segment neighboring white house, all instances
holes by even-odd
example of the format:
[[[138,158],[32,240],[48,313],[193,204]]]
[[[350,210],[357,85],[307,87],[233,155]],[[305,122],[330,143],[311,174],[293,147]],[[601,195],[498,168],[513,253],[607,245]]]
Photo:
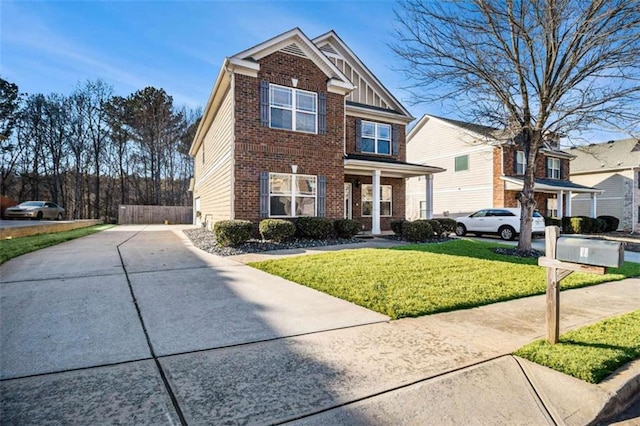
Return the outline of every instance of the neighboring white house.
[[[433,215],[437,217],[448,216],[454,217],[493,205],[493,146],[487,144],[488,134],[496,130],[488,127],[474,125],[425,114],[407,135],[407,158],[416,163],[429,162],[430,165],[446,169],[445,173],[441,173],[433,179]],[[428,217],[427,212],[428,207],[425,198],[425,178],[412,178],[407,180],[407,193],[406,202],[407,218],[411,220]]]
[[[486,208],[518,207],[517,197],[523,186],[526,159],[523,151],[499,129],[426,114],[407,135],[407,161],[416,164],[425,164],[446,169],[443,173],[426,177],[409,178],[407,182],[406,215],[408,219],[448,216],[455,217]],[[536,160],[534,182],[534,194],[537,210],[544,215],[558,217],[572,216],[570,199],[575,194],[585,194],[589,201],[587,205],[590,209],[587,214],[594,216],[597,196],[602,190],[578,184],[569,180],[572,154],[559,149],[557,138],[545,142]],[[431,207],[427,194],[433,194],[433,203]]]
[[[619,230],[640,232],[640,140],[633,138],[570,148],[569,152],[576,157],[571,163],[570,177],[572,181],[604,190],[597,200],[597,215],[607,215],[614,216],[620,219]],[[588,215],[590,210],[589,203],[589,197],[583,194],[575,194],[572,198],[573,215]]]

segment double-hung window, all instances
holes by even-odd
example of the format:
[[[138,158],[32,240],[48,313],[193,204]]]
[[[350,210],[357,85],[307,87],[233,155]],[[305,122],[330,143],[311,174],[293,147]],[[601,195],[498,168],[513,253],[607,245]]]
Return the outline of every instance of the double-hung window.
[[[391,126],[387,124],[377,123],[366,121],[362,121],[361,128],[361,151],[380,154],[391,155]]]
[[[307,175],[270,173],[269,178],[270,200],[270,208],[269,217],[275,217],[316,216],[317,196],[317,176]]]
[[[526,166],[526,158],[524,152],[525,151],[518,151],[516,152],[515,165],[515,173],[519,175],[523,175],[525,174]]]
[[[380,185],[380,216],[392,216],[392,185]],[[362,216],[372,216],[373,208],[373,185],[369,184],[364,184],[362,187]]]
[[[269,99],[270,121],[270,127],[274,128],[292,130],[310,133],[317,133],[317,93],[281,86],[271,84],[269,87],[270,93]]]
[[[560,179],[560,162],[561,160],[557,158],[547,157],[546,161],[547,169],[546,177],[552,179]]]
[[[419,218],[422,219],[427,219],[427,205],[426,201],[420,201],[419,204]]]

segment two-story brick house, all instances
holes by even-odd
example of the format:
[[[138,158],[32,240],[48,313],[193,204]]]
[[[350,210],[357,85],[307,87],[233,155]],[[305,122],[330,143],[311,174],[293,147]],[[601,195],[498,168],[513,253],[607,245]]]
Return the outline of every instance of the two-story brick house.
[[[510,140],[504,137],[499,129],[425,114],[409,133],[407,141],[407,160],[416,163],[428,162],[434,166],[445,168],[446,172],[436,175],[433,184],[433,212],[435,216],[458,216],[489,207],[518,207],[516,195],[522,190],[526,163],[525,153]],[[569,181],[570,162],[574,156],[559,149],[557,140],[550,140],[545,145],[537,159],[534,190],[537,209],[543,215],[558,217],[571,215],[570,195],[579,193],[591,195],[594,207],[596,194],[602,191]],[[421,178],[412,178],[407,181],[407,218],[412,219],[424,216],[426,202],[423,195]]]
[[[416,176],[429,176],[441,169],[406,162],[405,127],[413,118],[333,31],[311,40],[300,29],[295,28],[224,60],[189,152],[194,159],[194,209],[196,220],[208,227],[219,220],[244,219],[256,223],[263,218],[292,218],[300,216],[318,216],[332,218],[351,218],[361,221],[364,230],[377,234],[390,228],[390,220],[405,217],[405,179]]]

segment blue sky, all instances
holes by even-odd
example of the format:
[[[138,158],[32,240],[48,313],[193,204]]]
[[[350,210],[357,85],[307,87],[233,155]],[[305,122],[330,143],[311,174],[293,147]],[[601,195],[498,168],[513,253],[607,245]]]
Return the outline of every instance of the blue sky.
[[[440,105],[410,105],[408,93],[400,89],[405,82],[401,74],[392,70],[402,65],[387,46],[393,39],[395,0],[338,0],[308,1],[304,0],[202,1],[165,0],[71,1],[67,0],[33,1],[0,0],[0,76],[19,85],[21,92],[69,94],[79,82],[101,78],[113,87],[115,94],[125,96],[147,86],[163,88],[173,97],[175,105],[196,108],[205,105],[224,57],[235,54],[292,28],[299,27],[310,39],[333,29],[351,48],[392,93],[418,118],[427,113],[457,118],[454,110],[443,110]],[[586,136],[593,141],[612,139],[616,135],[596,133]]]
[[[173,97],[176,104],[193,107],[204,106],[224,58],[297,26],[311,38],[334,29],[386,86],[403,102],[409,97],[398,88],[403,82],[392,70],[396,60],[387,45],[392,39],[394,1],[389,1],[87,1],[0,1],[2,37],[0,54],[1,76],[17,84],[23,93],[70,93],[78,81],[101,78],[112,85],[117,94],[126,95],[147,86],[163,87]],[[425,112],[423,107],[411,110],[417,116]]]

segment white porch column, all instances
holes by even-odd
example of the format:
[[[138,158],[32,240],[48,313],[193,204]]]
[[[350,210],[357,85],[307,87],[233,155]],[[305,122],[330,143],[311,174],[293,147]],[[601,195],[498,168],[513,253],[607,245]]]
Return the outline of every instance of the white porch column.
[[[566,214],[568,217],[572,216],[572,192],[570,191],[568,191],[567,195],[567,199]]]
[[[426,193],[425,201],[426,205],[426,219],[433,219],[433,175],[428,173],[425,177],[426,183],[425,187]]]
[[[380,222],[380,184],[381,170],[374,170],[373,177],[373,185],[372,218],[372,229],[371,231],[373,235],[378,235],[381,233]]]
[[[591,200],[590,217],[595,218],[596,218],[597,214],[597,197],[596,193],[592,193],[590,194]]]
[[[557,195],[557,205],[558,217],[563,219],[564,215],[564,193],[563,191],[559,191]]]

